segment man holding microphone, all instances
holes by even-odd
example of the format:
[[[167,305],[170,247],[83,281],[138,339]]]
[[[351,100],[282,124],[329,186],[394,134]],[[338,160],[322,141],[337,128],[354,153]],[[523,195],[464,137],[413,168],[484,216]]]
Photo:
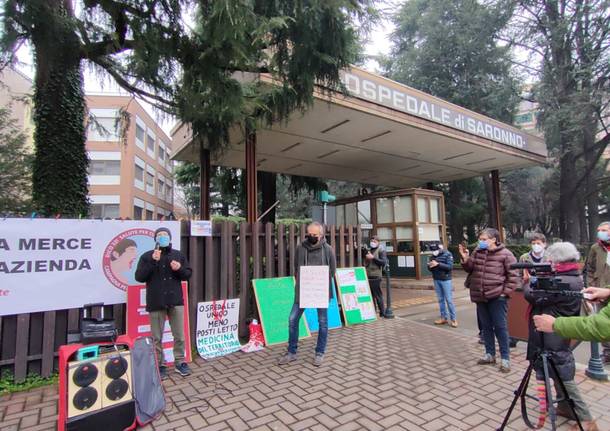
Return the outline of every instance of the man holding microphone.
[[[185,361],[184,320],[184,301],[181,284],[190,278],[192,270],[186,258],[180,251],[172,249],[171,240],[171,233],[169,229],[162,227],[155,231],[156,248],[144,253],[140,258],[135,275],[135,279],[140,282],[146,283],[146,309],[149,313],[152,334],[157,355],[161,379],[167,378],[167,369],[163,352],[162,341],[166,317],[168,318],[174,341],[174,362],[176,372],[182,376],[187,376],[192,373]]]

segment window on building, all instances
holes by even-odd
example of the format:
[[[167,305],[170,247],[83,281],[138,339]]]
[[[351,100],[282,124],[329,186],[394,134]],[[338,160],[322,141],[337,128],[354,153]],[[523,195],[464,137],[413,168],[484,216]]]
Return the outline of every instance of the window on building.
[[[392,199],[388,198],[377,198],[376,201],[377,219],[377,223],[392,223],[394,220],[393,207],[393,203]]]
[[[116,111],[111,109],[98,110],[92,109],[90,113],[91,117],[88,127],[88,140],[95,141],[118,141],[120,137],[119,125],[117,119],[118,119]]]
[[[412,196],[399,196],[394,198],[394,213],[396,222],[413,222]]]
[[[120,160],[91,160],[89,167],[89,175],[120,175]]]
[[[418,221],[421,222],[429,222],[427,198],[418,198],[417,201],[417,205]]]
[[[119,218],[120,213],[118,204],[92,204],[90,207],[90,213],[93,218]]]
[[[155,189],[154,188],[154,175],[148,172],[146,172],[146,183],[147,187]]]
[[[397,247],[397,252],[414,252],[413,241],[413,227],[396,227]]]
[[[171,186],[167,185],[166,186],[166,193],[165,197],[166,199],[169,203],[173,202],[173,190]]]
[[[155,139],[153,135],[148,134],[147,137],[147,152],[151,154],[154,158],[155,150]]]
[[[135,167],[135,179],[141,182],[144,182],[144,170],[141,166],[137,165]]]
[[[133,219],[136,220],[142,220],[143,216],[143,212],[144,212],[143,208],[139,207],[134,205],[133,210]]]
[[[161,148],[159,148],[158,155],[160,163],[164,163],[165,157],[165,151]]]
[[[336,208],[336,224],[337,226],[344,225],[345,223],[345,219],[344,215],[345,209],[344,205],[337,205]]]
[[[357,203],[358,219],[358,224],[371,224],[371,209],[370,200],[364,200]]]
[[[145,212],[145,219],[148,220],[153,220],[153,211],[147,209]]]
[[[136,139],[141,145],[143,147],[145,142],[145,138],[146,134],[145,129],[138,124],[136,124]]]
[[[437,198],[431,198],[430,201],[430,219],[431,223],[440,223],[440,214],[439,199]]]
[[[164,196],[165,190],[165,184],[163,180],[159,179],[157,181],[157,195],[162,198]]]
[[[379,238],[380,242],[385,248],[387,252],[394,252],[393,237],[393,228],[376,228],[376,234]]]

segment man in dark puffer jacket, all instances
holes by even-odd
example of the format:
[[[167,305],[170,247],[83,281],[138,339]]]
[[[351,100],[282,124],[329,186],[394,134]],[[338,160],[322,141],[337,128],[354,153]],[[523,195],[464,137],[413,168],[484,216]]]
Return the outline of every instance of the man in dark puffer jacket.
[[[137,281],[146,283],[146,309],[149,313],[152,334],[158,358],[160,375],[163,380],[168,376],[163,352],[162,339],[166,316],[169,320],[174,340],[174,360],[176,372],[183,376],[188,376],[191,372],[184,359],[185,353],[183,320],[184,322],[184,301],[181,282],[189,279],[192,274],[192,270],[185,256],[179,251],[172,248],[171,243],[171,232],[164,226],[155,231],[156,248],[144,253],[140,258],[135,275]]]
[[[486,228],[479,235],[478,246],[471,256],[466,248],[460,244],[459,248],[462,266],[469,275],[468,280],[468,286],[470,290],[471,301],[477,303],[477,312],[481,322],[486,354],[483,358],[478,361],[479,365],[495,364],[495,338],[497,338],[502,359],[500,371],[506,373],[510,371],[510,357],[507,318],[508,300],[515,289],[521,285],[521,278],[518,270],[511,270],[510,266],[516,262],[514,255],[500,241],[500,234],[496,229]]]

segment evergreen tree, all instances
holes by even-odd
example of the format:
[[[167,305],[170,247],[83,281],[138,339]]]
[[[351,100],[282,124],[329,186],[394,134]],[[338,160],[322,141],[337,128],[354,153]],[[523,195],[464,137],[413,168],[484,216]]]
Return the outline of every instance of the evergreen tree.
[[[9,108],[0,108],[0,191],[0,213],[23,214],[30,210],[31,188],[31,168],[32,158],[27,146],[26,136],[17,126],[15,120],[11,119]]]
[[[390,55],[385,64],[386,73],[390,78],[479,113],[510,123],[519,100],[517,80],[511,71],[510,48],[497,43],[498,37],[512,16],[512,9],[503,2],[482,3],[475,0],[460,0],[449,2],[441,0],[407,0],[392,17],[397,28],[392,35],[393,47]],[[472,233],[474,225],[481,225],[485,208],[482,204],[485,200],[486,191],[479,179],[450,182],[448,193],[449,222],[452,241],[459,242],[462,238],[462,227],[467,225]],[[488,204],[488,211],[492,221],[493,217]]]

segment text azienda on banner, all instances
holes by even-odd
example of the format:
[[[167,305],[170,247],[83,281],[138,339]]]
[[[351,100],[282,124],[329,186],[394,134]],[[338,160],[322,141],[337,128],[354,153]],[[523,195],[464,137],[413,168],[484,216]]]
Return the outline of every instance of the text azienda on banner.
[[[88,259],[38,259],[34,260],[24,260],[0,261],[0,273],[12,274],[45,272],[76,271],[91,270],[92,268]],[[5,238],[0,238],[0,250],[8,251],[15,250],[23,251],[46,250],[50,251],[55,250],[89,250],[92,246],[92,242],[91,238],[19,238],[11,244]]]

